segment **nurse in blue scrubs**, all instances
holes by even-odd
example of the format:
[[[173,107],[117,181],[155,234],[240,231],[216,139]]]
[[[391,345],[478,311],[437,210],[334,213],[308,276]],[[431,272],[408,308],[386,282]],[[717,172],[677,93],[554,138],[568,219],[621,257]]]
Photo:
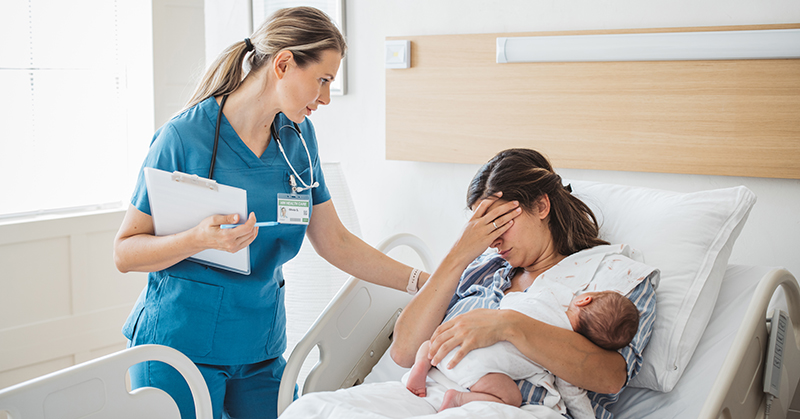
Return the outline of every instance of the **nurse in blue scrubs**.
[[[296,255],[306,234],[319,255],[347,273],[381,285],[414,292],[428,276],[382,254],[349,232],[341,223],[334,208],[322,173],[314,127],[306,117],[330,100],[330,86],[347,47],[342,35],[326,15],[316,9],[301,7],[278,11],[248,38],[231,46],[211,65],[186,108],[157,131],[142,167],[210,176],[219,183],[246,189],[250,216],[245,220],[229,214],[212,215],[190,230],[167,236],[155,236],[144,178],[141,173],[131,203],[115,240],[115,264],[121,272],[138,271],[149,272],[148,283],[122,330],[132,345],[163,344],[181,351],[196,363],[208,384],[215,417],[258,418],[276,417],[278,386],[286,361],[281,357],[286,347],[283,264]],[[147,362],[130,369],[133,387],[152,386],[164,389],[177,400],[183,418],[194,418],[193,402],[187,385],[174,369],[159,362]],[[186,260],[206,248],[235,252],[250,245],[251,274],[244,275]],[[310,219],[305,223],[258,228],[255,221],[279,221],[278,195],[294,193],[309,201]],[[235,228],[221,229],[222,224],[242,224]],[[215,130],[219,128],[218,143],[214,154]]]

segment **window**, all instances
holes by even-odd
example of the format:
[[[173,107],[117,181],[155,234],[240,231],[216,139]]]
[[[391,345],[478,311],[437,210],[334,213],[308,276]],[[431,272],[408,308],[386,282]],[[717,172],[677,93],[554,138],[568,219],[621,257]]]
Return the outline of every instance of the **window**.
[[[257,28],[270,16],[276,11],[283,8],[301,6],[307,6],[314,7],[326,13],[332,20],[346,38],[344,12],[344,0],[252,0],[252,6],[253,28]],[[331,86],[331,95],[342,95],[346,94],[346,58],[344,58]]]
[[[0,77],[3,99],[0,103],[0,177],[3,181],[0,216],[50,211],[67,208],[82,208],[127,201],[152,131],[152,35],[149,3],[143,6],[115,0],[4,0],[0,6]]]

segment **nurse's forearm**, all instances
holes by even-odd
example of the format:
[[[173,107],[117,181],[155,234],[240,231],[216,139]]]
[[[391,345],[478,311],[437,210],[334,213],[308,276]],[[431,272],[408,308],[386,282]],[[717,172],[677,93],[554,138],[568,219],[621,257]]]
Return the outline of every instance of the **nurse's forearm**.
[[[407,288],[409,278],[412,268],[391,258],[364,242],[356,236],[346,232],[341,237],[327,236],[323,244],[318,240],[312,240],[315,250],[325,259],[338,268],[357,278],[380,285],[403,291]],[[429,275],[423,272],[418,283],[423,284]]]
[[[203,220],[198,226],[183,232],[166,236],[155,236],[152,218],[131,205],[128,209],[115,239],[114,248],[114,258],[117,269],[123,273],[132,271],[153,272],[165,269],[206,249],[216,249],[234,253],[250,244],[258,233],[255,217],[252,213],[247,221],[240,226],[232,229],[220,229],[219,225],[225,223],[235,224],[240,221],[238,215],[214,215]]]
[[[348,231],[343,225],[337,215],[331,200],[314,206],[310,223],[307,231],[307,235],[317,253],[333,265],[353,276],[369,282],[399,290],[405,291],[412,268],[387,256]],[[419,282],[420,288],[427,279],[428,274],[422,273]]]
[[[114,259],[118,270],[123,273],[132,272],[156,272],[167,268],[203,250],[201,247],[195,245],[190,232],[184,232],[178,234],[160,237],[145,234],[135,235],[120,241],[115,245]]]

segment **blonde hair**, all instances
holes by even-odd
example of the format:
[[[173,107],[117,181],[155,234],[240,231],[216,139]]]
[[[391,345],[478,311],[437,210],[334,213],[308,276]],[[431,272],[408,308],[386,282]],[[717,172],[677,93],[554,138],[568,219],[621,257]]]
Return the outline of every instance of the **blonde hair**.
[[[336,50],[344,57],[347,48],[344,37],[328,16],[320,10],[310,7],[294,7],[278,10],[268,19],[248,38],[253,48],[248,61],[249,71],[256,71],[269,62],[281,51],[287,50],[292,52],[295,63],[301,68],[320,61],[322,53],[327,50]],[[241,84],[245,76],[244,61],[249,49],[246,39],[232,44],[221,53],[206,71],[192,96],[182,110],[188,109],[210,97],[229,94],[236,90]]]

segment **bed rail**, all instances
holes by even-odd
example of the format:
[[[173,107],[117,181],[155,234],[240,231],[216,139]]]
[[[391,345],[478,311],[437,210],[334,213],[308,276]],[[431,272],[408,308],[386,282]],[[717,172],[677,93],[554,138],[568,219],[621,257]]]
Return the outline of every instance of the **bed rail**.
[[[404,292],[376,285],[351,277],[343,286],[293,350],[289,358],[281,380],[278,401],[278,414],[282,413],[293,400],[294,390],[302,364],[315,346],[319,347],[319,361],[309,373],[302,390],[302,394],[319,391],[334,390],[359,384],[377,362],[390,344],[394,325],[401,310],[412,298]],[[433,265],[428,247],[418,237],[408,234],[397,234],[378,244],[377,249],[385,253],[399,246],[407,246],[418,254],[426,271],[430,272]],[[319,327],[326,323],[328,327]],[[358,333],[352,333],[358,327]],[[332,361],[336,353],[336,362]]]
[[[792,330],[786,335],[794,338],[787,339],[781,381],[780,396],[774,399],[770,418],[781,419],[785,418],[791,402],[796,392],[800,378],[800,322],[800,287],[794,276],[784,269],[774,269],[766,274],[759,283],[729,352],[699,416],[702,419],[742,419],[764,418],[766,397],[763,390],[764,364],[768,339],[767,318],[769,305],[773,295],[779,287],[783,288]]]
[[[177,405],[169,395],[160,389],[148,387],[139,388],[129,392],[126,385],[126,373],[130,367],[141,362],[155,360],[164,362],[175,368],[185,379],[193,397],[196,417],[200,419],[213,418],[211,399],[203,377],[191,360],[182,353],[170,347],[159,345],[142,345],[126,349],[0,390],[0,412],[5,410],[14,418],[37,419],[52,417],[145,418],[180,418]]]

